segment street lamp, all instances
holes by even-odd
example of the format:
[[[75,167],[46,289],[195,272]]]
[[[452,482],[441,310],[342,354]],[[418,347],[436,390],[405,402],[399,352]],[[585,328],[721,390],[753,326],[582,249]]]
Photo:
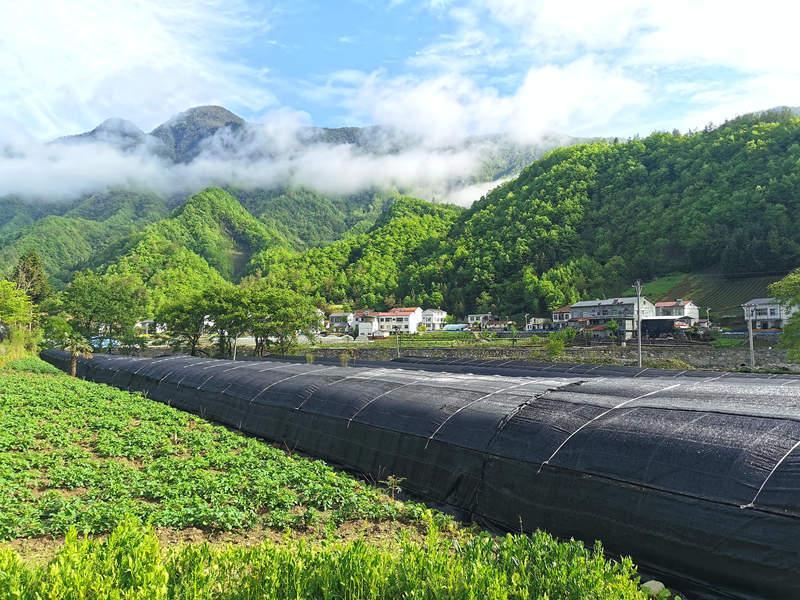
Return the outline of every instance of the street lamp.
[[[400,328],[397,324],[396,326],[395,324],[394,329],[396,337],[396,350],[397,358],[400,358],[401,354],[400,336],[401,334]]]
[[[642,284],[641,280],[638,279],[634,282],[633,287],[636,291],[637,302],[635,314],[637,321],[637,330],[638,352],[638,367],[642,368],[643,363],[642,358],[642,344],[641,321],[641,304]]]
[[[753,326],[753,321],[755,314],[755,305],[747,304],[742,307],[743,308],[748,327],[749,346],[750,354],[750,367],[755,369],[754,339]]]

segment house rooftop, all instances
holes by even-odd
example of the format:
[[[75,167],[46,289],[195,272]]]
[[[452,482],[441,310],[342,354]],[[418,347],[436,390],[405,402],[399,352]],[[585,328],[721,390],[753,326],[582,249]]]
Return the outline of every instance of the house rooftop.
[[[565,305],[558,309],[553,311],[555,313],[567,313],[571,312],[572,305]]]
[[[775,304],[779,304],[779,301],[775,297],[771,298],[758,298],[752,299],[744,303],[743,306],[752,305],[762,305]]]
[[[570,306],[573,308],[580,308],[598,306],[610,306],[624,304],[636,304],[637,298],[635,297],[624,297],[604,299],[590,300],[580,301]]]
[[[420,309],[417,307],[397,307],[389,310],[388,313],[391,314],[410,314]]]
[[[676,300],[656,302],[655,305],[658,308],[664,308],[679,307],[684,306],[689,304],[693,304],[692,300],[688,299],[676,299]]]

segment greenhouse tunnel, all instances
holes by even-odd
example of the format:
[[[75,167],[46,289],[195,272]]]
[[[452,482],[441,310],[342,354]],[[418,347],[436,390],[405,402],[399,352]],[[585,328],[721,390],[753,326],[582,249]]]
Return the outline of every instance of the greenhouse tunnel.
[[[730,373],[661,371],[578,365],[485,362],[471,365],[411,360],[354,367],[281,361],[231,361],[180,356],[151,359],[105,355],[79,361],[79,377],[133,391],[379,480],[397,475],[408,492],[491,527],[511,531],[543,529],[559,537],[602,542],[608,553],[629,555],[646,571],[696,598],[800,598],[800,378],[789,376],[752,376]],[[42,358],[68,372],[69,354],[47,350]]]

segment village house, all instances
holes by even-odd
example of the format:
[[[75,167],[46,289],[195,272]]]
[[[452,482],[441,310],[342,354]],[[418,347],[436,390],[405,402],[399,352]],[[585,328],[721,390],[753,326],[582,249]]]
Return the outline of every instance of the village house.
[[[595,337],[609,337],[612,332],[607,326],[613,321],[618,324],[617,337],[624,339],[630,339],[636,334],[637,318],[645,319],[656,316],[655,305],[644,297],[639,298],[638,304],[636,297],[621,297],[615,298],[583,301],[570,305],[571,315],[569,324],[589,332]]]
[[[572,318],[571,305],[566,305],[552,312],[552,328],[557,330],[567,327],[570,320]]]
[[[525,330],[530,332],[533,331],[540,331],[545,329],[551,323],[548,319],[540,317],[530,317],[525,325]]]
[[[444,327],[447,316],[447,312],[438,308],[436,309],[426,309],[422,311],[422,323],[425,327],[427,331],[441,331]]]
[[[798,306],[782,304],[777,298],[756,298],[750,300],[742,305],[744,312],[745,322],[752,321],[753,325],[753,329],[761,330],[770,329],[783,329],[788,321],[800,308]]]
[[[358,337],[372,337],[379,329],[379,313],[371,310],[358,310],[354,312],[355,327]]]
[[[669,301],[663,301],[655,303],[656,311],[656,316],[671,317],[678,317],[682,318],[687,317],[690,325],[696,324],[700,319],[700,309],[692,300],[677,299]]]
[[[422,323],[422,309],[419,307],[398,307],[385,312],[381,312],[377,313],[378,323],[378,331],[389,333],[417,333],[419,325]]]
[[[334,312],[329,315],[330,328],[337,333],[347,333],[352,330],[354,323],[354,312]]]
[[[494,318],[491,312],[487,313],[468,314],[467,318],[467,323],[471,328],[476,329],[483,329],[488,322],[494,321]]]

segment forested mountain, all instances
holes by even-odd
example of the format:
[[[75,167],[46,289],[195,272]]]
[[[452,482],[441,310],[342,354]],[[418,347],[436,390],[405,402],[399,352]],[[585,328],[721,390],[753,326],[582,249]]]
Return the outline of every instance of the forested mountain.
[[[145,229],[159,231],[170,240],[185,240],[186,247],[205,257],[228,277],[240,274],[250,257],[249,243],[261,250],[264,240],[298,250],[331,243],[349,232],[363,232],[375,223],[392,194],[369,192],[348,196],[327,196],[302,188],[266,190],[243,190],[231,188],[232,198],[214,203],[204,193],[191,197],[203,199],[185,204],[183,199],[162,197],[150,192],[116,190],[84,197],[70,203],[29,203],[13,198],[0,199],[0,275],[7,272],[25,251],[35,249],[41,256],[47,273],[58,287],[69,279],[73,271],[110,263],[127,251]],[[243,227],[243,237],[225,241],[225,235],[213,235],[206,228],[229,227]],[[175,206],[179,219],[162,222]],[[218,225],[215,220],[223,217],[223,225]]]
[[[800,120],[786,110],[741,117],[720,127],[688,135],[661,133],[623,143],[597,143],[558,149],[526,168],[518,178],[497,188],[463,214],[437,249],[407,271],[398,293],[413,293],[423,299],[444,296],[444,304],[459,313],[475,309],[493,309],[505,314],[540,311],[583,297],[612,293],[634,278],[648,278],[671,272],[715,268],[730,276],[770,272],[785,272],[800,264]]]
[[[287,240],[292,248],[299,249],[327,244],[339,239],[347,233],[364,231],[375,223],[392,194],[369,191],[347,196],[329,196],[304,188],[293,188],[270,190],[249,190],[229,188],[230,192],[255,216],[270,229],[277,232]]]
[[[190,108],[147,133],[131,122],[116,117],[105,121],[90,131],[54,140],[52,149],[60,158],[74,151],[90,163],[94,150],[102,157],[115,156],[111,163],[118,167],[129,158],[133,178],[128,184],[66,200],[70,196],[53,183],[53,197],[0,196],[0,275],[7,274],[19,256],[34,247],[41,255],[46,271],[58,288],[78,269],[108,263],[124,251],[130,234],[160,220],[210,183],[194,186],[191,179],[212,165],[220,175],[211,179],[227,186],[271,236],[280,237],[290,249],[299,250],[331,243],[347,233],[364,232],[376,222],[388,199],[398,192],[390,177],[386,185],[367,183],[352,194],[322,193],[295,181],[283,185],[279,180],[265,187],[237,182],[236,170],[256,173],[276,162],[297,160],[307,150],[325,146],[333,154],[313,154],[318,161],[334,156],[359,156],[369,161],[417,149],[421,141],[399,132],[379,127],[299,128],[273,135],[269,127],[282,128],[282,123],[249,123],[219,105]],[[449,156],[464,151],[481,158],[471,174],[449,180],[445,188],[427,188],[431,196],[440,196],[449,184],[457,188],[512,175],[549,148],[576,140],[555,135],[535,145],[522,145],[498,136],[471,138],[454,147],[424,150]],[[140,173],[151,173],[154,185],[134,178]],[[232,274],[238,267],[217,263],[223,273]],[[176,181],[188,188],[190,193],[176,191]]]
[[[477,309],[512,315],[539,312],[585,297],[617,294],[636,278],[649,279],[671,273],[708,273],[730,277],[786,273],[800,264],[800,120],[789,108],[744,116],[717,127],[690,134],[659,133],[625,142],[605,141],[558,148],[524,169],[520,176],[500,186],[465,210],[386,193],[373,192],[337,197],[301,188],[258,190],[212,188],[192,196],[186,203],[142,192],[113,192],[92,195],[70,204],[28,206],[16,198],[5,198],[0,206],[0,264],[9,268],[25,250],[36,249],[57,285],[85,266],[135,274],[161,294],[176,282],[195,289],[203,281],[235,281],[253,274],[278,287],[288,287],[323,302],[379,307],[405,303],[439,306],[460,315]]]
[[[400,196],[383,200],[386,205],[377,221],[366,230],[364,221],[339,240],[325,246],[298,252],[276,230],[271,230],[245,210],[235,197],[221,189],[209,189],[195,195],[169,218],[160,221],[131,236],[113,253],[100,260],[96,267],[114,275],[130,276],[144,284],[154,313],[166,301],[218,285],[225,280],[236,281],[245,275],[252,275],[278,288],[288,287],[314,298],[320,305],[330,302],[346,302],[374,306],[392,306],[398,301],[394,296],[403,269],[416,258],[425,247],[446,234],[461,209]]]
[[[244,127],[246,121],[221,106],[204,106],[193,108],[177,115],[152,131],[149,135],[162,142],[166,150],[166,155],[175,162],[184,163],[190,162],[200,154],[204,142],[224,128],[235,133]]]

